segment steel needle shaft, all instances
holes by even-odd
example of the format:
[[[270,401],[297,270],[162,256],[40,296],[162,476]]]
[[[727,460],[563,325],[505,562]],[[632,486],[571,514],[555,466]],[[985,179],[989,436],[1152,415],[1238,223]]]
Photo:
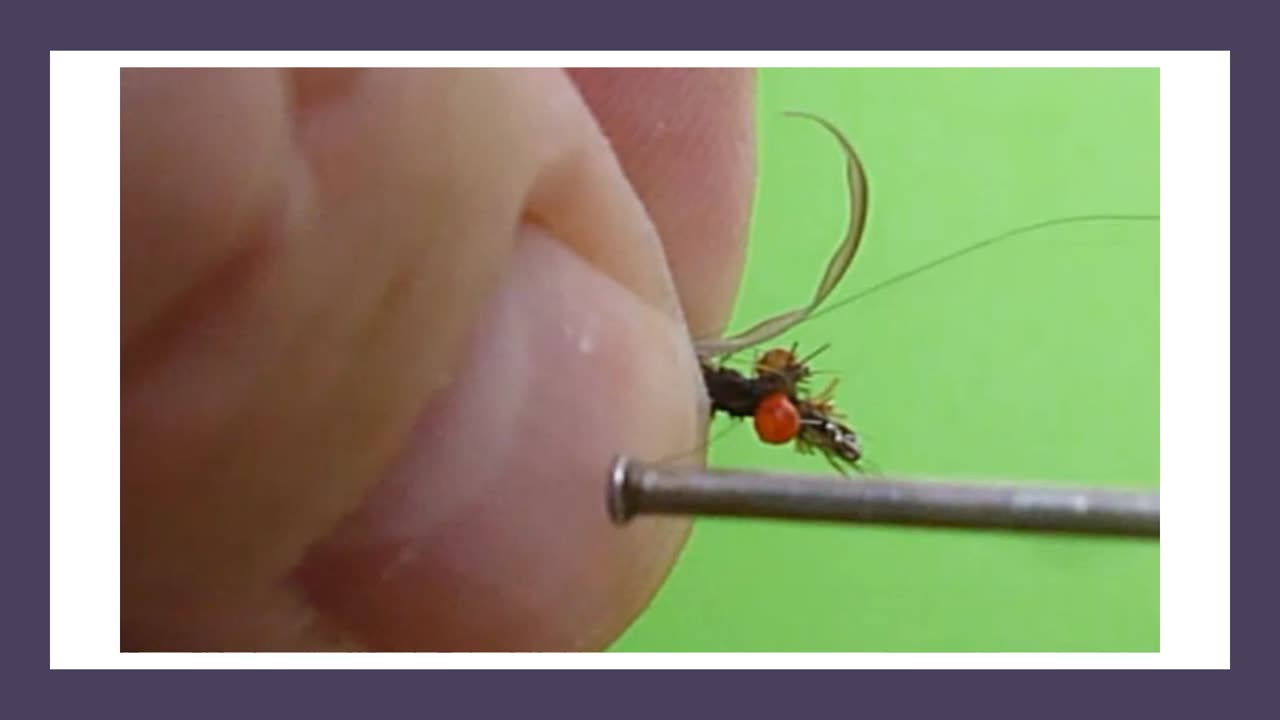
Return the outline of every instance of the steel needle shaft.
[[[620,456],[611,470],[607,496],[609,515],[616,524],[624,524],[637,515],[698,515],[1064,533],[1159,538],[1159,493],[1151,492],[983,483],[963,484],[926,480],[878,478],[855,479],[708,469],[639,462]]]

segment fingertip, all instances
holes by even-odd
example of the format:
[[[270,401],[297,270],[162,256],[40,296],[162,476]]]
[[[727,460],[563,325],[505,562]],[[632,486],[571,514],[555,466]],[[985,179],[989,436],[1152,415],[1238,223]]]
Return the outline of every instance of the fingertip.
[[[609,521],[604,495],[612,458],[619,453],[640,457],[668,457],[698,446],[703,426],[698,371],[684,327],[600,272],[559,242],[530,228],[520,232],[509,268],[492,305],[475,328],[465,362],[449,389],[430,400],[397,463],[338,535],[311,552],[301,574],[314,604],[379,650],[590,650],[603,648],[633,620],[662,583],[688,533],[686,521],[644,519],[620,529]]]

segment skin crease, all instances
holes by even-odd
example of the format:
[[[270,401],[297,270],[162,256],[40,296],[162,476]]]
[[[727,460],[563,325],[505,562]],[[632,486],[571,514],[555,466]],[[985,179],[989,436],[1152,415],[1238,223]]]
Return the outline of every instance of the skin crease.
[[[124,650],[592,650],[606,647],[640,612],[667,574],[688,532],[685,522],[646,520],[620,530],[608,524],[603,501],[604,475],[615,452],[651,457],[687,455],[701,440],[707,410],[689,338],[722,328],[736,290],[754,177],[751,72],[710,70],[492,70],[418,71],[129,70],[122,73],[122,387],[121,641]]]

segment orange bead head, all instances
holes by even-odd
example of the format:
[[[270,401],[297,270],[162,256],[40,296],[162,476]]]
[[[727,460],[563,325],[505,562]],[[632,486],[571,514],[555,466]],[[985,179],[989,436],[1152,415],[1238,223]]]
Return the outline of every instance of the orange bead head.
[[[775,392],[764,397],[755,410],[753,418],[755,430],[761,441],[771,444],[786,444],[795,438],[800,428],[800,413],[785,392]]]

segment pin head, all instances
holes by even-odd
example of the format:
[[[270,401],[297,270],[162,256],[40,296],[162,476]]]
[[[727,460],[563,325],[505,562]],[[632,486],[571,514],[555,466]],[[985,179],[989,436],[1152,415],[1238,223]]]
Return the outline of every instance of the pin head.
[[[611,468],[609,480],[606,490],[606,503],[611,521],[616,525],[626,525],[634,514],[630,504],[628,484],[628,474],[629,460],[624,456],[617,456]]]

